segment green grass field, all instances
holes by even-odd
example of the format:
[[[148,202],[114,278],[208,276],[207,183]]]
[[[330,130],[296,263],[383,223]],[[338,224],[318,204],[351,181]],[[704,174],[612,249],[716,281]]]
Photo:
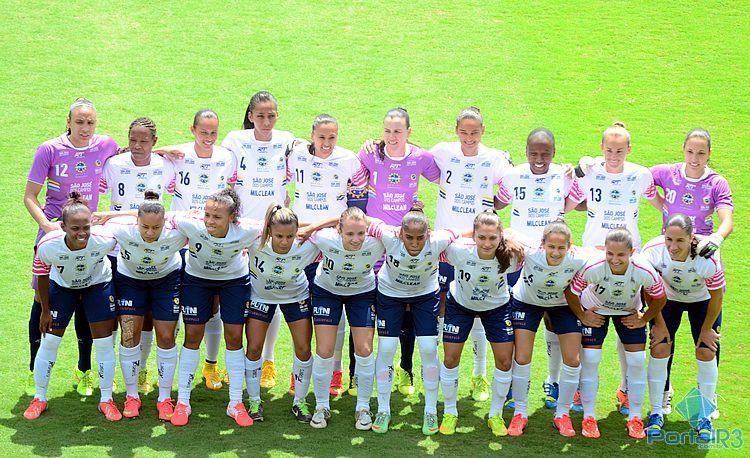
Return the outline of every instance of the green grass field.
[[[564,439],[551,428],[551,413],[542,408],[540,387],[547,366],[540,335],[534,360],[529,426],[524,437],[496,439],[482,420],[489,406],[467,399],[472,354],[466,348],[462,370],[459,434],[426,438],[421,433],[422,398],[393,396],[394,425],[387,436],[354,431],[352,397],[332,400],[334,415],[327,430],[316,430],[293,421],[287,411],[291,401],[286,392],[291,359],[289,333],[281,335],[276,358],[280,368],[280,385],[265,396],[267,421],[240,431],[224,413],[228,393],[194,389],[192,423],[181,430],[155,420],[155,394],[146,397],[142,419],[109,424],[96,413],[96,398],[79,399],[70,382],[76,353],[73,335],[66,336],[50,388],[50,410],[39,422],[26,422],[21,415],[29,401],[21,387],[27,371],[27,321],[32,295],[29,284],[35,224],[22,205],[23,189],[36,145],[63,132],[68,105],[79,95],[92,99],[98,107],[99,129],[124,144],[130,120],[145,115],[156,120],[161,146],[190,140],[188,127],[196,110],[211,106],[222,120],[220,137],[239,126],[250,94],[267,88],[280,99],[279,128],[307,137],[313,116],[326,111],[340,119],[340,144],[351,149],[382,132],[382,116],[389,107],[406,106],[412,116],[414,142],[426,147],[453,138],[454,118],[465,105],[481,106],[488,127],[483,143],[510,151],[516,163],[523,161],[526,134],[535,127],[548,126],[557,136],[558,162],[572,162],[584,154],[596,154],[601,131],[614,120],[624,120],[633,134],[632,161],[646,165],[680,161],[683,136],[691,127],[704,126],[714,135],[712,166],[726,177],[734,189],[736,230],[722,248],[729,285],[725,305],[719,387],[721,415],[715,427],[742,431],[744,442],[750,441],[746,328],[750,323],[750,264],[743,253],[750,241],[747,231],[750,181],[745,154],[749,143],[750,5],[746,0],[735,2],[405,2],[231,2],[26,2],[6,0],[3,5],[0,94],[5,120],[0,133],[2,194],[0,325],[0,454],[5,456],[44,455],[186,456],[216,454],[343,456],[427,454],[461,456],[507,453],[538,456],[562,453],[603,456],[615,453],[702,455],[709,453],[745,455],[750,448],[705,450],[694,446],[670,446],[627,439],[624,418],[611,410],[619,372],[612,338],[606,346],[599,400],[601,440]],[[677,400],[693,385],[696,371],[689,332],[682,327],[673,374]],[[644,202],[640,228],[645,241],[659,232],[658,213]],[[427,185],[420,190],[432,217],[434,210],[435,186]],[[690,427],[675,413],[668,418],[667,430],[682,432]],[[583,214],[568,217],[579,241]],[[117,402],[124,399],[120,374]],[[574,416],[574,426],[580,431],[580,416]]]

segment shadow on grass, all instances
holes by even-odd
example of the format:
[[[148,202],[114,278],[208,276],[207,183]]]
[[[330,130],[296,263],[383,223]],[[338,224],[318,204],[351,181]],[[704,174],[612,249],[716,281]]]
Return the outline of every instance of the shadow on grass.
[[[214,453],[231,452],[243,455],[262,455],[289,454],[301,456],[396,456],[432,454],[446,456],[490,455],[498,452],[524,456],[534,455],[543,456],[560,453],[576,455],[608,455],[619,453],[655,455],[674,454],[701,456],[707,452],[694,446],[668,446],[662,442],[647,444],[645,440],[635,441],[627,437],[624,417],[614,412],[599,421],[602,438],[594,440],[578,436],[568,439],[559,435],[551,426],[553,412],[541,408],[531,414],[525,434],[518,438],[492,436],[485,419],[488,403],[475,403],[469,398],[460,399],[458,406],[460,417],[456,434],[451,436],[438,435],[426,437],[421,434],[423,399],[420,394],[405,398],[398,393],[392,393],[392,421],[389,433],[383,435],[355,430],[353,413],[356,399],[346,395],[331,401],[332,416],[327,429],[317,430],[294,420],[289,411],[293,398],[279,389],[263,393],[266,420],[247,428],[239,428],[225,414],[227,396],[226,388],[219,392],[209,392],[198,386],[193,391],[193,412],[188,426],[180,428],[156,420],[155,393],[143,397],[142,418],[109,423],[97,412],[96,397],[82,399],[73,391],[51,400],[49,409],[38,421],[30,422],[21,417],[30,400],[27,396],[20,397],[12,410],[12,418],[0,419],[0,424],[12,430],[10,437],[12,444],[31,446],[34,454],[57,457],[65,453],[95,453],[103,450],[81,447],[102,447],[110,456],[126,456],[171,453],[177,456],[203,456]],[[686,431],[690,428],[686,422],[668,421],[667,430]],[[573,415],[574,428],[580,432],[581,415]],[[513,413],[506,410],[503,416],[508,424]],[[117,394],[116,400],[121,403],[123,395]],[[371,407],[377,407],[374,398]]]

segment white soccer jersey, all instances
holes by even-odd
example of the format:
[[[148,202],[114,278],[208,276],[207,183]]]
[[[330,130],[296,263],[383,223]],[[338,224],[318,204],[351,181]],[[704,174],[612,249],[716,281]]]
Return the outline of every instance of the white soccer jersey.
[[[172,182],[167,190],[174,195],[171,206],[171,211],[182,211],[195,209],[203,210],[208,197],[224,189],[233,182],[237,166],[233,154],[225,148],[214,145],[211,158],[199,158],[195,151],[195,144],[193,142],[180,145],[175,149],[185,154],[184,158],[173,162],[174,173]]]
[[[420,253],[416,256],[411,256],[398,236],[400,228],[377,222],[369,226],[367,234],[382,241],[386,251],[385,262],[378,273],[378,290],[387,296],[398,298],[409,298],[429,294],[439,290],[438,271],[440,254],[458,237],[452,231],[446,230],[432,231],[427,242]]]
[[[596,312],[602,315],[628,315],[641,308],[640,290],[642,286],[652,298],[665,298],[664,283],[649,262],[636,255],[632,256],[628,267],[625,273],[621,275],[616,275],[612,273],[603,252],[589,260],[583,270],[576,274],[571,285],[571,289],[575,294],[580,295],[582,305],[587,309],[597,306],[601,308]]]
[[[179,252],[187,243],[186,237],[172,226],[171,220],[166,221],[159,238],[151,243],[145,242],[139,232],[137,218],[130,216],[113,218],[105,224],[111,231],[120,246],[117,268],[118,273],[134,279],[148,280],[162,278],[176,270],[180,269],[182,261]]]
[[[295,240],[288,253],[284,254],[275,253],[272,248],[270,239],[263,247],[260,247],[260,240],[256,240],[250,248],[251,301],[269,304],[286,304],[306,300],[309,296],[308,282],[304,270],[320,254],[320,250],[313,243],[305,243],[301,245]]]
[[[445,253],[448,262],[455,267],[455,276],[449,287],[449,291],[458,304],[468,309],[479,312],[495,309],[507,303],[510,299],[506,273],[518,270],[517,260],[513,258],[508,269],[503,271],[496,258],[485,260],[479,258],[474,240],[464,238],[456,241],[446,248]]]
[[[577,203],[587,201],[587,220],[583,237],[583,246],[604,246],[606,235],[612,229],[625,227],[632,233],[635,247],[640,248],[640,238],[638,226],[639,205],[641,197],[652,199],[656,197],[656,190],[651,173],[647,168],[626,161],[623,173],[606,173],[603,161],[598,160],[592,171],[587,175],[574,181],[570,191],[570,199]]]
[[[563,167],[556,164],[551,164],[547,173],[536,175],[531,172],[529,164],[525,163],[515,167],[503,176],[497,196],[500,202],[512,205],[510,227],[515,230],[532,238],[537,241],[541,241],[544,229],[551,222],[564,218],[565,200],[569,193],[572,184],[570,179],[565,175]]]
[[[587,250],[582,250],[571,248],[563,259],[560,265],[552,266],[548,264],[545,250],[541,248],[526,248],[524,262],[520,280],[513,286],[513,296],[518,300],[525,303],[542,307],[549,307],[566,306],[567,302],[563,292],[571,283],[575,275],[582,270],[592,253]]]
[[[475,216],[483,211],[494,207],[493,197],[495,185],[499,183],[502,175],[511,168],[508,153],[480,145],[477,156],[468,157],[463,155],[459,142],[445,142],[438,144],[431,149],[435,161],[441,172],[435,224],[435,229],[445,229],[452,228],[465,230],[472,227]]]
[[[103,226],[92,226],[90,236],[84,249],[72,251],[68,248],[65,242],[65,232],[61,230],[56,230],[47,234],[39,241],[33,267],[33,275],[49,275],[50,279],[60,286],[71,289],[81,289],[112,280],[112,274],[109,261],[104,260],[108,252],[114,248],[116,242],[111,232]]]
[[[332,293],[349,296],[372,291],[376,285],[373,267],[378,260],[383,256],[385,248],[377,238],[367,236],[359,250],[355,251],[349,251],[344,248],[341,236],[335,229],[329,228],[315,232],[309,240],[320,249],[323,255],[323,260],[319,263],[314,280],[315,284]]]
[[[176,216],[171,220],[174,227],[188,238],[188,252],[186,256],[186,263],[185,272],[195,277],[210,280],[227,280],[240,278],[248,274],[248,258],[245,248],[249,247],[262,233],[262,224],[258,221],[242,219],[237,223],[230,224],[227,235],[222,238],[213,237],[207,232],[203,219],[183,216]]]
[[[150,164],[143,166],[135,166],[130,153],[115,155],[105,163],[99,186],[99,193],[104,194],[111,188],[110,211],[116,211],[137,209],[144,199],[144,192],[148,190],[155,191],[162,197],[174,177],[174,172],[172,163],[156,154],[151,154]]]
[[[295,138],[290,132],[273,130],[271,142],[255,140],[254,129],[230,131],[221,145],[231,151],[237,164],[237,170],[235,188],[242,202],[242,216],[260,219],[264,217],[266,211],[270,204],[284,205],[287,198],[286,186],[286,159],[292,148]]]
[[[707,259],[700,256],[693,258],[688,257],[686,261],[673,261],[664,243],[664,235],[651,239],[645,246],[641,256],[647,259],[661,276],[666,286],[666,293],[669,300],[687,303],[692,303],[710,299],[709,290],[723,289],[726,285],[723,267],[716,254]]]
[[[308,148],[308,144],[299,144],[290,154],[287,161],[287,180],[296,182],[295,193],[295,198],[292,209],[301,221],[314,222],[335,216],[339,216],[347,207],[347,193],[349,180],[353,187],[362,188],[367,184],[368,175],[358,158],[353,152],[336,146],[328,158],[322,159],[311,154]]]

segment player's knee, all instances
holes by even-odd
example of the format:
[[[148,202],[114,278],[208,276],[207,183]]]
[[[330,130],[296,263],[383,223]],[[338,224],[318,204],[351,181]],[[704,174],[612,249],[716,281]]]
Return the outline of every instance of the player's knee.
[[[716,353],[708,348],[704,347],[700,347],[696,349],[696,359],[700,360],[701,361],[710,361],[714,359],[716,355]]]

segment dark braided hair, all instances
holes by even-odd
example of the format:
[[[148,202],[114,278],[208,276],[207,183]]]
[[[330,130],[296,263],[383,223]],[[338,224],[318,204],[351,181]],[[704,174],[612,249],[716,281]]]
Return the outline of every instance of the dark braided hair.
[[[138,126],[147,128],[150,132],[153,139],[157,138],[157,131],[156,126],[153,120],[148,117],[139,117],[130,124],[128,133],[129,135],[134,127]]]

